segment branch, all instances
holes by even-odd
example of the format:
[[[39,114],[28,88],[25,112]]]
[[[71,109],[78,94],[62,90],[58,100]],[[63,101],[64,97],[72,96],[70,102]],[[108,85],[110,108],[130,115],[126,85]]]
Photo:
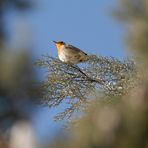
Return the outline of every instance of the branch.
[[[76,66],[66,64],[55,58],[54,58],[47,55],[42,57],[42,59],[37,60],[36,64],[41,67],[46,68],[47,70],[46,80],[41,83],[44,91],[43,94],[42,102],[52,107],[60,105],[63,101],[69,104],[69,107],[63,113],[59,114],[58,119],[61,117],[61,119],[65,117],[70,117],[72,113],[88,102],[90,100],[90,96],[94,91],[98,90],[108,97],[115,96],[119,96],[127,94],[130,90],[130,89],[134,87],[136,83],[135,79],[137,78],[137,74],[136,67],[133,61],[126,60],[124,61],[120,61],[112,57],[90,56],[88,60],[84,63],[80,64]]]

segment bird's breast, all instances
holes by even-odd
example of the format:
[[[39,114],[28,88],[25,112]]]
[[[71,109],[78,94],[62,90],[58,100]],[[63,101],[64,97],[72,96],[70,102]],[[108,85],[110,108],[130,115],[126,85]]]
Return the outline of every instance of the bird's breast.
[[[58,50],[58,55],[60,55],[62,51],[62,49],[64,46],[65,45],[57,44],[56,46]]]
[[[67,56],[64,51],[60,50],[62,51],[57,51],[59,52],[58,55],[59,59],[64,62],[68,61],[67,60]]]

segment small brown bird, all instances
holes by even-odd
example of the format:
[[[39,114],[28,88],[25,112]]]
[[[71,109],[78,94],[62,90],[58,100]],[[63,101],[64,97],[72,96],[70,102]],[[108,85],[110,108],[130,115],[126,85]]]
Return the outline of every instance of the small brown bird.
[[[53,41],[56,45],[58,52],[58,56],[61,61],[68,64],[73,64],[71,65],[77,64],[81,62],[87,61],[88,59],[88,55],[84,52],[78,48],[71,45],[64,43],[66,42],[60,41]]]

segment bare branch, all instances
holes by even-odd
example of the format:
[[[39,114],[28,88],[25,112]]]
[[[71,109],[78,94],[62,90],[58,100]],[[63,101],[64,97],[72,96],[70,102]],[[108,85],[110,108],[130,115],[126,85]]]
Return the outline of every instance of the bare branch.
[[[131,88],[135,86],[135,78],[137,75],[136,68],[134,62],[127,60],[123,62],[111,57],[98,57],[93,55],[89,57],[88,61],[77,66],[70,65],[66,64],[55,58],[54,58],[47,55],[40,59],[36,63],[37,65],[47,69],[47,73],[46,80],[42,84],[43,89],[44,87],[44,92],[42,102],[47,104],[51,107],[58,106],[64,101],[70,105],[70,107],[66,109],[63,113],[60,113],[57,117],[57,119],[62,119],[65,117],[70,117],[72,113],[78,109],[83,105],[89,100],[90,96],[95,90],[99,90],[108,96],[120,96],[125,94],[129,92]]]

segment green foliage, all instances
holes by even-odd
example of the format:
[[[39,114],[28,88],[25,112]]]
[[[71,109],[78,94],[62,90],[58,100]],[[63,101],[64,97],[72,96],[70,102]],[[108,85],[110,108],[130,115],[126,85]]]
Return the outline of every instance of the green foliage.
[[[74,111],[81,108],[85,104],[90,101],[95,92],[98,91],[103,95],[107,97],[117,96],[121,96],[127,94],[130,90],[130,89],[134,87],[135,83],[135,79],[137,76],[136,67],[133,61],[129,60],[121,61],[111,57],[94,56],[94,55],[90,56],[88,61],[78,66],[74,66],[66,64],[55,58],[46,55],[41,59],[36,62],[37,65],[47,69],[46,78],[41,84],[43,89],[43,95],[42,102],[48,104],[51,108],[60,105],[64,101],[69,104],[69,108],[66,108],[64,112],[60,113],[57,117],[57,119],[62,119],[65,117],[70,117]]]
[[[73,148],[77,147],[86,148],[138,148],[147,148],[148,144],[148,134],[147,136],[148,130],[147,101],[147,96],[142,97],[142,93],[144,93],[148,90],[143,90],[144,87],[140,87],[142,88],[134,89],[132,95],[128,95],[122,98],[118,104],[114,105],[101,103],[96,99],[86,111],[85,109],[85,114],[82,118],[75,121],[75,124],[72,123],[70,127],[71,134],[71,138],[64,138],[59,136],[57,141],[49,147],[56,148],[60,147],[65,148]],[[98,99],[102,99],[100,96]]]
[[[4,10],[8,9],[9,7],[13,7],[17,9],[22,10],[27,9],[33,6],[32,3],[34,2],[31,0],[32,1],[28,0],[1,0],[0,3],[0,8]]]
[[[148,10],[148,1],[146,0],[120,0],[119,5],[119,6],[114,12],[115,16],[126,25],[127,32],[126,33],[126,42],[128,46],[129,49],[134,53],[136,53],[136,56],[139,57],[141,56],[142,59],[145,59],[145,65],[147,62],[147,54],[148,46],[147,42],[148,36]]]
[[[19,10],[19,12],[26,10],[30,8],[33,8],[33,1],[31,0],[0,0],[0,46],[0,50],[4,50],[1,47],[3,47],[7,36],[6,35],[7,31],[5,30],[8,30],[4,27],[6,27],[5,22],[5,14],[7,11],[11,11],[11,8],[13,8],[17,10]]]
[[[10,129],[13,124],[17,121],[28,118],[28,116],[26,112],[26,108],[23,107],[26,106],[28,110],[30,102],[32,102],[37,95],[33,93],[34,87],[32,82],[36,81],[36,77],[34,73],[32,68],[33,65],[31,61],[32,61],[30,54],[26,49],[26,51],[22,50],[24,47],[20,50],[15,50],[11,48],[7,44],[7,42],[11,40],[5,38],[8,37],[8,30],[10,29],[6,28],[12,24],[6,25],[7,21],[5,21],[5,17],[10,13],[11,13],[13,9],[15,10],[19,10],[19,13],[30,8],[32,4],[32,0],[0,0],[0,148],[1,146],[1,137],[5,138],[5,132],[8,128]]]
[[[148,1],[146,0],[120,0],[118,4],[119,4],[117,8],[113,11],[114,15],[121,21],[124,23],[128,23],[131,22],[131,23],[136,20],[141,20],[139,21],[146,20],[147,20],[148,16],[147,8],[148,6]]]

